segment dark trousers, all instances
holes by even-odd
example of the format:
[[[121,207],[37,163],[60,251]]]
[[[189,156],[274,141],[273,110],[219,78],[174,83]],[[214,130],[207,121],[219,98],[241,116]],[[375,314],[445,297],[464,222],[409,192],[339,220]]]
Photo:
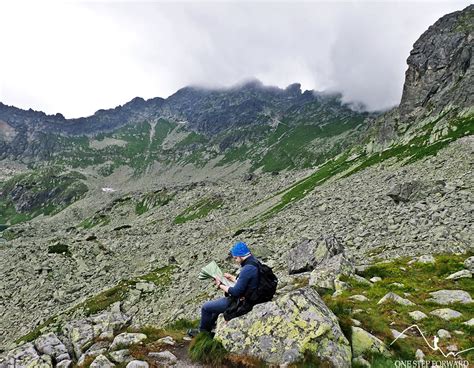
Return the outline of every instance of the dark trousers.
[[[209,301],[204,303],[201,309],[201,314],[200,331],[206,331],[210,332],[215,327],[219,314],[224,312],[227,309],[231,302],[231,297],[223,297],[215,300]]]

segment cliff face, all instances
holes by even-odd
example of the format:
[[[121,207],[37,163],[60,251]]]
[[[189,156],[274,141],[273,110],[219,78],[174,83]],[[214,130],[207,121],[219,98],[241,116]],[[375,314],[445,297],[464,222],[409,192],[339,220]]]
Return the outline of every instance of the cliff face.
[[[473,55],[474,33],[474,4],[462,10],[445,15],[427,29],[415,43],[407,61],[408,66],[401,101],[399,106],[380,116],[373,122],[371,134],[375,142],[380,145],[379,149],[384,149],[407,136],[418,135],[418,130],[431,121],[438,120],[437,126],[442,129],[460,116],[471,114],[474,101]]]
[[[401,119],[405,120],[417,115],[425,114],[434,111],[439,112],[445,107],[449,105],[460,107],[470,107],[474,104],[473,54],[474,32],[474,4],[461,11],[457,11],[442,17],[434,24],[428,28],[416,42],[407,60],[408,66],[401,102],[399,107]]]

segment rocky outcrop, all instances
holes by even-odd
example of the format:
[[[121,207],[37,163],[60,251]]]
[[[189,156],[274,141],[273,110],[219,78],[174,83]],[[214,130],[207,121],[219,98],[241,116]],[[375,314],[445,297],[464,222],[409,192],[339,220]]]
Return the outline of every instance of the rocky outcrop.
[[[470,107],[474,105],[474,84],[473,45],[472,41],[474,37],[474,4],[465,9],[448,14],[439,19],[436,23],[429,27],[415,43],[407,60],[408,68],[406,72],[402,98],[399,109],[402,120],[406,120],[413,116],[429,112],[434,109],[439,112],[447,105],[463,107]]]
[[[446,305],[456,303],[468,304],[474,302],[469,293],[463,290],[438,290],[430,293],[431,298],[426,300],[437,304]]]
[[[352,350],[354,357],[358,357],[366,353],[374,352],[389,355],[388,349],[382,341],[368,332],[359,327],[352,326],[352,331],[351,338]]]
[[[311,272],[309,283],[311,286],[315,286],[320,288],[337,289],[337,282],[342,275],[348,276],[354,273],[355,269],[353,261],[347,257],[343,252],[326,260],[318,265],[316,269]]]
[[[425,31],[415,43],[407,60],[408,68],[405,74],[405,81],[400,105],[374,120],[373,131],[375,145],[382,150],[389,145],[393,145],[407,137],[426,134],[428,124],[435,125],[430,137],[430,143],[440,139],[449,132],[449,122],[466,114],[472,114],[472,107],[474,103],[474,74],[472,41],[474,36],[473,20],[474,16],[474,4],[461,11],[453,12],[442,17]]]
[[[315,354],[323,360],[327,360],[333,365],[339,367],[351,367],[351,350],[348,341],[342,332],[335,316],[324,303],[316,291],[307,287],[289,293],[279,297],[274,301],[255,306],[251,312],[243,316],[224,323],[223,319],[219,320],[215,336],[230,352],[258,357],[270,363],[281,364],[294,362],[302,358],[304,351],[309,350]]]
[[[344,247],[340,239],[333,235],[329,236],[322,236],[317,239],[305,239],[289,251],[288,256],[288,274],[295,274],[313,270],[318,264],[331,257],[343,252]]]

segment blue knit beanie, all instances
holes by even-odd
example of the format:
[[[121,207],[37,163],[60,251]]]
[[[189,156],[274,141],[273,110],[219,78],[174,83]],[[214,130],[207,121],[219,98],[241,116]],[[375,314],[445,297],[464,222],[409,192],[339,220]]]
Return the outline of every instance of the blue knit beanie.
[[[236,243],[235,243],[230,252],[232,256],[236,257],[238,256],[243,257],[248,255],[251,253],[246,243],[242,242],[238,242]]]

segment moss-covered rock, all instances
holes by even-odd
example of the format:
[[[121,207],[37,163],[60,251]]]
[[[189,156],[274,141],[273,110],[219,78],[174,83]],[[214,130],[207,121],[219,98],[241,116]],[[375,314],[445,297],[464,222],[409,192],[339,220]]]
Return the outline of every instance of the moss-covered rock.
[[[354,357],[362,356],[363,354],[368,352],[373,353],[382,353],[388,355],[388,351],[384,343],[379,339],[363,329],[359,327],[352,327],[352,350]]]
[[[353,274],[355,270],[355,267],[351,259],[347,257],[343,252],[326,260],[322,263],[318,265],[317,269],[313,270],[310,277],[309,284],[316,287],[323,288],[332,289],[336,289],[335,282],[343,275],[348,276]]]
[[[348,341],[342,332],[336,317],[329,309],[314,289],[306,287],[281,296],[274,301],[257,305],[248,314],[225,323],[222,317],[218,321],[215,338],[219,340],[229,352],[238,354],[254,356],[274,364],[292,363],[302,359],[305,351],[309,351],[323,360],[327,360],[333,365],[339,367],[351,367],[351,349]]]

